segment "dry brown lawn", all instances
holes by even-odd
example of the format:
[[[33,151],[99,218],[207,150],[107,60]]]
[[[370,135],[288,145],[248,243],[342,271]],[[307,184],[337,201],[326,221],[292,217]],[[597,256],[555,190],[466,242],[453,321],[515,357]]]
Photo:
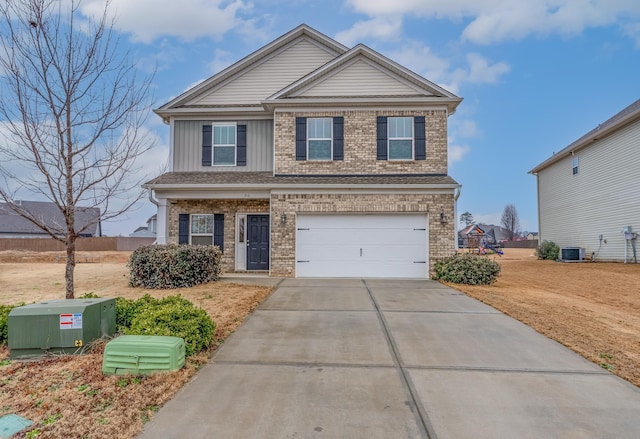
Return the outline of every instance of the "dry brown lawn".
[[[490,286],[451,286],[525,323],[544,335],[557,341],[588,359],[640,387],[640,264],[606,263],[597,262],[567,263],[537,260],[533,250],[521,249],[505,249],[504,257],[491,256],[501,264],[502,272],[497,282]]]
[[[186,367],[178,371],[142,377],[102,376],[103,342],[97,343],[87,356],[55,356],[36,362],[9,361],[6,347],[0,349],[0,416],[13,413],[34,421],[31,437],[45,438],[131,438],[141,432],[144,423],[191,378],[210,357],[210,351],[188,358]],[[101,297],[123,297],[135,299],[147,294],[157,297],[180,294],[208,312],[216,324],[215,338],[217,346],[227,338],[271,291],[270,287],[217,282],[189,288],[169,290],[146,290],[128,287],[126,263],[129,253],[107,253],[81,254],[75,272],[77,298],[86,293],[94,293]],[[64,299],[64,264],[59,253],[0,252],[0,304],[30,303],[50,299]]]

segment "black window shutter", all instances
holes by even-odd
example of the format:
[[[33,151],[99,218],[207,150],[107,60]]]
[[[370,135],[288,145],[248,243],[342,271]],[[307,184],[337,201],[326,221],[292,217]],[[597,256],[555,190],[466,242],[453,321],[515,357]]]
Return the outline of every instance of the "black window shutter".
[[[388,160],[387,142],[387,116],[377,116],[377,160]]]
[[[296,117],[296,160],[306,160],[306,117]]]
[[[219,246],[220,250],[224,253],[224,214],[214,214],[214,233],[213,244]]]
[[[237,147],[236,145],[237,150],[236,159],[237,157],[236,166],[246,166],[246,146],[247,148],[246,135],[247,129],[246,125],[237,125]]]
[[[179,229],[178,244],[189,244],[189,214],[179,214]]]
[[[212,125],[202,125],[202,166],[212,166]]]
[[[425,116],[415,116],[414,119],[414,147],[415,149],[414,154],[415,160],[426,160],[426,144],[425,121]]]
[[[344,160],[344,117],[333,117],[333,160]]]

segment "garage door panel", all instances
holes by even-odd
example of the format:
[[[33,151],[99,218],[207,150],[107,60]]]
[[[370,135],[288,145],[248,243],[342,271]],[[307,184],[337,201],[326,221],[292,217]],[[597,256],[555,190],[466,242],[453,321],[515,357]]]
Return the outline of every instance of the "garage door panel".
[[[425,214],[395,215],[355,215],[300,215],[297,219],[296,252],[296,276],[301,277],[412,277],[425,278],[427,274],[427,234],[426,229],[427,219]]]

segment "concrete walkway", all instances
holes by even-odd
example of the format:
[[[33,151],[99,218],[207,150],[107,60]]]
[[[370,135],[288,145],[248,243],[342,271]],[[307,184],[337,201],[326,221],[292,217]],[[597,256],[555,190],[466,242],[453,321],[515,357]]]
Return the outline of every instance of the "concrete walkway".
[[[498,311],[436,282],[412,280],[314,280],[286,279],[227,342],[193,380],[146,425],[142,438],[456,438],[640,438],[640,390]]]

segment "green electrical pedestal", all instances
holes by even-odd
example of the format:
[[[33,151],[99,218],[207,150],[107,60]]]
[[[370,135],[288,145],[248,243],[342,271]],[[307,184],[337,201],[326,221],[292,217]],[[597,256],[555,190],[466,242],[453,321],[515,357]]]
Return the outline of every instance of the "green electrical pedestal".
[[[100,298],[98,299],[78,299],[54,300],[18,307],[11,310],[8,317],[8,342],[11,358],[20,358],[40,356],[47,353],[79,353],[86,344],[105,336],[113,336],[116,331],[115,314],[115,298]]]

